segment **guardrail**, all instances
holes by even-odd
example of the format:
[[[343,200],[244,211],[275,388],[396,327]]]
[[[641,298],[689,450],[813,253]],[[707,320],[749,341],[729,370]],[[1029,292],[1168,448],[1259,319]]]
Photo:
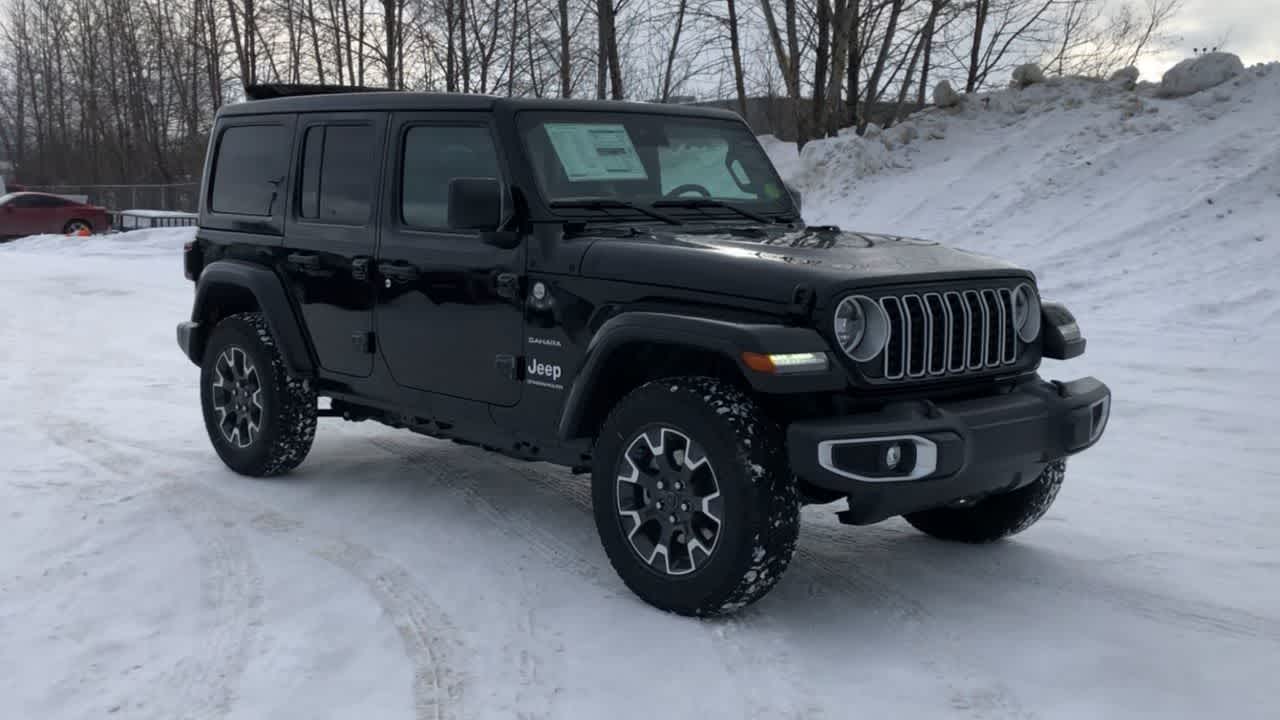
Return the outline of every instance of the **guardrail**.
[[[179,227],[196,226],[199,217],[194,213],[171,211],[143,210],[110,211],[112,228],[121,231],[125,231],[148,228]]]

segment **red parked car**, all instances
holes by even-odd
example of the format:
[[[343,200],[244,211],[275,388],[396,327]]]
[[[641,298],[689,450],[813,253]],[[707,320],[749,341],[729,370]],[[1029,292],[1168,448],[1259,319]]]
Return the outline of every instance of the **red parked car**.
[[[32,192],[17,192],[0,196],[0,237],[20,237],[29,235],[63,233],[78,234],[87,229],[90,233],[105,231],[109,226],[107,211],[101,207],[79,203],[61,196]]]

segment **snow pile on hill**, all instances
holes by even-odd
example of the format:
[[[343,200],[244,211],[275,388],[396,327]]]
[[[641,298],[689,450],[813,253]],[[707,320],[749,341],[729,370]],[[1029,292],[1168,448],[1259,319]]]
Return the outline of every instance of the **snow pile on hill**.
[[[1129,90],[1130,77],[1107,81],[1057,77],[1028,87],[967,96],[956,108],[927,110],[884,132],[872,127],[864,138],[850,133],[808,144],[798,156],[793,145],[764,138],[784,177],[804,194],[806,220],[862,230],[922,236],[1022,263],[1037,272],[1046,294],[1069,300],[1087,316],[1115,311],[1115,320],[1140,318],[1181,322],[1191,317],[1234,328],[1253,329],[1280,321],[1280,228],[1280,63],[1256,66],[1217,87],[1180,99],[1161,99],[1152,83]]]
[[[1239,57],[1233,54],[1215,52],[1184,60],[1166,72],[1162,78],[1158,94],[1163,97],[1182,97],[1194,94],[1222,84],[1244,73],[1244,67]]]

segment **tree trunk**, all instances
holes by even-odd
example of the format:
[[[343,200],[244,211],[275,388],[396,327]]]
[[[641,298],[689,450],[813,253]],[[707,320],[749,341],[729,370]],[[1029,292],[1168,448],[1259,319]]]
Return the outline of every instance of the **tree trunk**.
[[[399,36],[397,7],[400,0],[382,0],[383,10],[383,18],[385,41],[385,70],[387,87],[393,90],[397,89],[397,44]]]
[[[680,0],[671,44],[667,57],[660,98],[663,103],[669,102],[671,93],[671,83],[674,65],[684,21],[687,4],[687,0]]]
[[[927,101],[928,83],[931,65],[933,42],[937,18],[941,11],[947,4],[948,0],[932,0],[930,15],[926,23],[923,39],[924,52],[920,83],[918,91],[917,104],[923,106]]]
[[[827,75],[830,63],[830,35],[831,15],[830,0],[817,0],[816,23],[817,44],[814,67],[811,127],[814,137],[822,135],[827,125],[826,118],[827,106],[825,96]]]
[[[878,86],[883,72],[897,27],[897,23],[905,0],[892,0],[890,17],[876,62],[867,86],[866,101],[868,108],[877,101],[880,90]],[[857,123],[857,131],[860,135],[864,133],[869,122],[869,115],[864,113]]]
[[[837,133],[843,118],[841,110],[841,92],[846,72],[846,64],[851,57],[854,40],[858,6],[857,1],[837,0],[832,23],[832,57],[825,100],[827,105],[825,126],[814,129],[830,137],[834,137]]]
[[[736,8],[736,0],[727,0],[731,55],[735,85],[740,113],[745,120],[747,116],[747,107],[745,81],[741,53],[738,22]]]
[[[970,58],[965,89],[969,93],[973,92],[977,85],[983,37],[986,22],[989,11],[990,0],[978,0],[975,4],[975,27],[971,47]]]
[[[307,0],[308,25],[312,52],[319,83],[323,85],[326,80],[325,67],[320,48],[320,34],[316,17],[314,0]]]
[[[902,81],[902,86],[898,95],[894,112],[889,124],[895,124],[902,118],[905,105],[914,72],[923,50],[925,35],[923,29],[914,42],[914,48],[911,52],[911,57]]]
[[[610,97],[615,100],[622,100],[624,96],[620,61],[616,30],[616,11],[612,0],[598,0],[601,16],[601,37],[604,45],[609,77],[610,91]]]
[[[861,33],[861,27],[862,21],[860,9],[861,5],[860,0],[850,0],[851,12],[853,16],[849,44],[849,55],[847,73],[847,86],[846,93],[849,116],[851,121],[856,124],[859,120],[860,82],[860,76],[864,51]]]
[[[446,18],[446,65],[445,69],[446,81],[446,92],[457,92],[457,45],[456,41],[457,27],[456,3],[462,0],[448,0],[445,6]]]
[[[560,45],[559,68],[561,91],[561,97],[568,98],[572,96],[571,77],[570,37],[568,0],[558,0],[558,24]]]

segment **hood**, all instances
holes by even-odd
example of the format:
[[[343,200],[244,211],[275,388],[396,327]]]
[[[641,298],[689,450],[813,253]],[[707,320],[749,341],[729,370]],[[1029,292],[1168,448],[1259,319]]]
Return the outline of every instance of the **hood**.
[[[859,288],[972,278],[1017,276],[1035,280],[1030,272],[993,258],[919,239],[846,231],[825,227],[797,229],[748,229],[715,233],[675,232],[653,229],[628,237],[602,237],[595,240],[581,261],[581,274],[588,277],[649,284],[785,303],[790,301],[796,284],[808,284],[818,295],[819,304],[824,304],[831,296]]]

